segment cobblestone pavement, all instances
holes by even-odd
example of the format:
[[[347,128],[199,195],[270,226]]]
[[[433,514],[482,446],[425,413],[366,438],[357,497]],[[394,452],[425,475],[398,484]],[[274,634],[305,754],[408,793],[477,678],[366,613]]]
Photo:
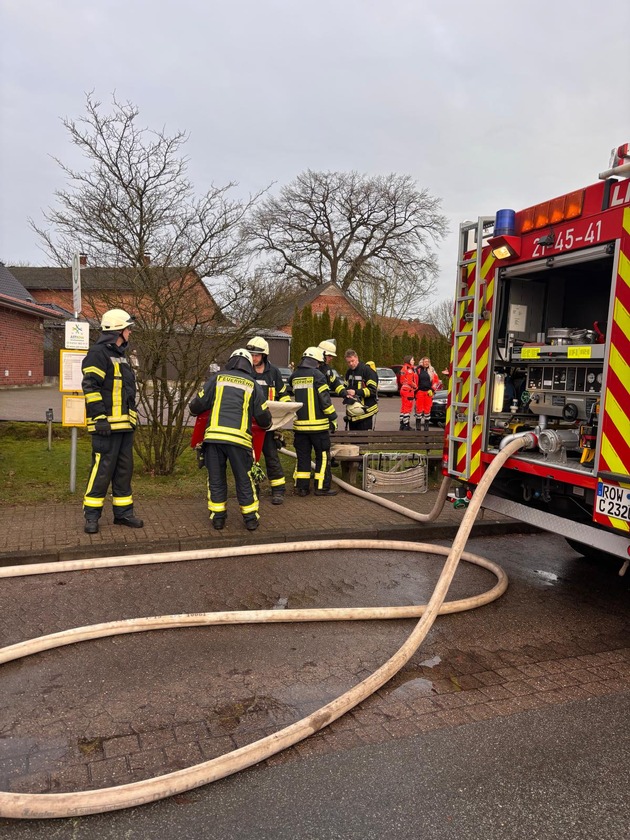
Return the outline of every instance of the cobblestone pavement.
[[[308,714],[370,673],[398,648],[413,625],[409,621],[194,628],[121,636],[51,651],[2,666],[4,708],[0,711],[0,788],[15,791],[68,791],[126,783],[194,764],[250,742]],[[425,643],[395,679],[331,727],[268,761],[275,764],[391,740],[599,696],[630,697],[630,647],[628,643],[627,583],[613,569],[586,564],[558,538],[547,535],[508,535],[473,539],[469,549],[505,565],[512,583],[506,595],[492,605],[469,613],[439,618]],[[5,645],[45,633],[116,618],[229,609],[405,604],[427,600],[439,573],[440,559],[403,552],[321,551],[7,579],[0,595],[0,641]],[[458,571],[450,597],[460,597],[486,590],[494,580],[488,572],[466,564]]]

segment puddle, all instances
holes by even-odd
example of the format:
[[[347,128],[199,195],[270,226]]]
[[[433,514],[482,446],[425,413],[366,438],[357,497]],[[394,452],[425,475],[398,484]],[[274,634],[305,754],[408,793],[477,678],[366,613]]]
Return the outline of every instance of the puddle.
[[[420,667],[427,667],[432,668],[438,665],[442,662],[441,657],[436,655],[420,663]]]
[[[434,691],[434,686],[431,681],[423,678],[414,678],[407,681],[390,692],[388,696],[401,700],[409,701],[420,696],[426,696],[431,695]]]
[[[560,580],[560,578],[556,574],[542,570],[534,570],[534,572],[550,585]]]
[[[245,698],[236,702],[226,703],[214,708],[212,717],[208,722],[217,722],[223,731],[233,732],[242,725],[250,726],[262,724],[270,720],[285,719],[287,712],[293,712],[291,707],[280,702],[271,696],[259,695]]]
[[[272,609],[276,610],[277,609],[286,609],[288,604],[288,598],[284,597],[280,597],[273,606]]]

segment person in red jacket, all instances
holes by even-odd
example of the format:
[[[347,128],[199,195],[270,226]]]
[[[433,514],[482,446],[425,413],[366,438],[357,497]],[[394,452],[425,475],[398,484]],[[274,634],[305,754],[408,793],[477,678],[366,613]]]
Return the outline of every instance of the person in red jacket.
[[[400,395],[401,399],[400,420],[400,430],[411,430],[410,423],[410,415],[414,404],[415,396],[418,386],[418,377],[415,368],[415,362],[413,356],[404,356],[403,363],[400,373]]]
[[[421,361],[417,369],[418,381],[418,389],[416,393],[416,429],[419,430],[429,426],[433,394],[439,387],[439,378],[428,357],[424,357]]]

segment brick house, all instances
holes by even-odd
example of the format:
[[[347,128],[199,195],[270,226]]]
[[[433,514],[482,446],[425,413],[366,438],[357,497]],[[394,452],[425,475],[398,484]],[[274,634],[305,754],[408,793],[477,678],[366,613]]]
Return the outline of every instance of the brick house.
[[[34,298],[5,265],[0,262],[0,387],[9,387],[29,385],[41,385],[44,381],[44,325],[56,314],[48,307],[39,305]]]
[[[418,319],[411,319],[409,320],[379,316],[375,319],[380,326],[384,334],[391,336],[401,336],[406,332],[412,337],[417,335],[419,339],[425,338],[431,342],[440,338],[440,333],[433,324],[422,322]]]
[[[285,309],[279,317],[278,329],[291,334],[292,330],[292,323],[296,309],[299,312],[310,305],[314,315],[321,315],[328,307],[332,321],[337,316],[347,318],[349,322],[353,324],[358,321],[363,327],[367,321],[366,317],[359,307],[338,285],[331,281],[320,285],[297,296],[289,310]]]
[[[328,308],[331,320],[338,316],[347,318],[348,322],[352,325],[358,321],[363,327],[367,321],[367,317],[358,304],[337,285],[333,281],[318,286],[297,296],[290,311],[284,310],[280,318],[286,322],[278,325],[281,330],[290,334],[292,330],[292,323],[296,308],[299,313],[306,306],[310,305],[314,315],[321,315]],[[439,338],[439,331],[431,324],[422,322],[418,319],[406,319],[378,316],[373,320],[379,324],[384,334],[391,336],[402,336],[405,331],[411,336],[417,335],[421,339],[434,340]]]
[[[64,321],[73,316],[72,272],[70,268],[48,267],[17,267],[11,267],[11,272],[37,303],[47,306],[58,314],[57,320],[47,322],[44,339],[45,375],[54,377],[59,375],[59,351],[64,345]],[[138,314],[146,307],[147,311],[153,307],[150,296],[145,301],[134,291],[135,285],[122,270],[118,274],[115,269],[103,267],[86,267],[81,270],[82,306],[82,316],[89,321],[96,331],[103,311],[116,307]],[[187,310],[190,314],[190,324],[197,319],[206,321],[213,319],[217,326],[224,326],[230,322],[223,316],[205,285],[196,274],[189,273],[183,281],[181,272],[176,269],[164,270],[156,267],[157,277],[164,277],[162,282],[175,284],[185,282]],[[180,327],[185,330],[189,324],[181,322]]]

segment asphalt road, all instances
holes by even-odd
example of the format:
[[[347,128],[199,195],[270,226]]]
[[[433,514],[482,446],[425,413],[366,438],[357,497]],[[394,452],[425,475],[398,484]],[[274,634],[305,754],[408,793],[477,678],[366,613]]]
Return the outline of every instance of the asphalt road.
[[[55,386],[37,388],[0,389],[0,420],[44,422],[46,418],[46,412],[48,408],[53,408],[54,423],[62,422],[62,396]],[[379,409],[375,427],[386,431],[398,429],[399,425],[400,401],[398,396],[381,397],[379,401]],[[339,416],[343,417],[343,408],[341,400],[335,399],[334,402]]]

